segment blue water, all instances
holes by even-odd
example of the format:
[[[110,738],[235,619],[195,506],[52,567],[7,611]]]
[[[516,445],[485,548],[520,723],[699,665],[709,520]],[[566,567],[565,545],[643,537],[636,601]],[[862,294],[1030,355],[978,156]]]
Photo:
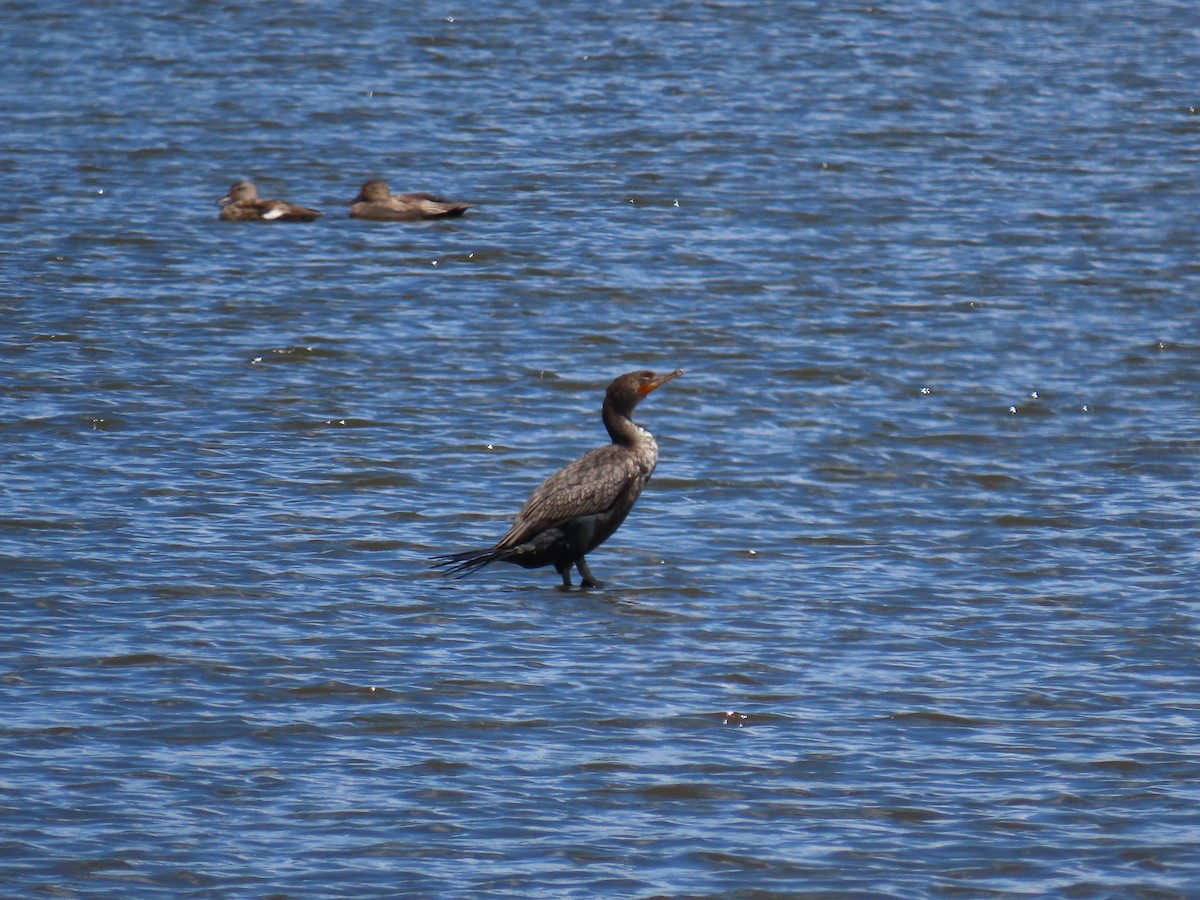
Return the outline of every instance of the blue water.
[[[0,9],[0,474],[0,888],[6,896],[487,896],[492,897],[1193,896],[1200,881],[1200,442],[1199,8],[1180,2],[838,4],[509,0],[475,9],[432,4],[46,3]],[[563,592],[553,571],[495,567],[456,582],[428,569],[430,555],[491,543],[544,475],[606,439],[597,413],[605,384],[629,369],[687,370],[637,410],[661,446],[660,468],[625,526],[589,559],[603,590]],[[368,177],[474,204],[462,219],[414,226],[350,221],[348,203]],[[215,202],[237,178],[326,214],[310,225],[220,223]]]

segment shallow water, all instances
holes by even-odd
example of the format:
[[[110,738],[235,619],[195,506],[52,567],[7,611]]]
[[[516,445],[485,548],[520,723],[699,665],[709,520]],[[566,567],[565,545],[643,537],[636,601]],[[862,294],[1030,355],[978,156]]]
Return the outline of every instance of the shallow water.
[[[1198,13],[1188,4],[919,4],[876,8],[777,3],[506,3],[476,12],[429,4],[182,5],[168,12],[140,3],[9,5],[4,12],[0,329],[0,583],[9,625],[0,641],[0,885],[15,896],[690,896],[1021,894],[1189,896],[1200,877],[1200,654],[1197,650],[1197,148]],[[604,590],[563,592],[553,571],[492,568],[459,582],[428,570],[429,555],[492,542],[539,479],[605,438],[597,413],[604,386],[624,370],[685,368],[638,409],[662,448],[659,471],[626,525],[589,560]],[[463,219],[411,227],[349,221],[347,204],[369,176],[475,204]],[[228,225],[214,202],[240,177],[326,213],[313,225]]]

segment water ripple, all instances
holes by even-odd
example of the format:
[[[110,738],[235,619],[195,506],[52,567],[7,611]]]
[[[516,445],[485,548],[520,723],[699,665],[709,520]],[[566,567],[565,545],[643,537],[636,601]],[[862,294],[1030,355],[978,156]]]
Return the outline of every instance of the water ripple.
[[[0,589],[11,626],[0,640],[2,882],[17,894],[621,896],[1055,894],[1187,896],[1194,890],[1197,793],[1196,424],[1194,113],[1183,99],[1197,60],[1186,10],[1170,4],[955,9],[609,2],[558,9],[513,0],[487,10],[368,7],[145,9],[137,2],[13,9],[0,89],[8,114],[0,348]],[[662,448],[659,469],[628,523],[590,559],[605,590],[562,592],[548,573],[502,568],[450,582],[428,568],[429,555],[496,540],[531,489],[558,465],[607,440],[597,410],[605,383],[628,368],[681,368],[689,373],[638,408]],[[348,201],[369,176],[473,203],[463,219],[406,227],[351,221]],[[310,227],[218,222],[216,199],[239,177],[325,211]]]

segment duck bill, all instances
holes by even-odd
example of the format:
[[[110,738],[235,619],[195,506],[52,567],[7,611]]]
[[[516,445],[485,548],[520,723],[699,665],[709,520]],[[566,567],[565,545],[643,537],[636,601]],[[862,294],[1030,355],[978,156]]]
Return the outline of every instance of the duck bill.
[[[651,381],[647,382],[639,387],[639,394],[644,397],[659,387],[677,377],[684,374],[682,369],[677,369],[669,373],[655,378]]]

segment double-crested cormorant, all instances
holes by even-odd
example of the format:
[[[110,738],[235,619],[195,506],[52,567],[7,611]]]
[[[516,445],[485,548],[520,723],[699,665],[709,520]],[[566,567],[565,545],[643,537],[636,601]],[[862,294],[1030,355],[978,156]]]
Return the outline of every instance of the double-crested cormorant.
[[[277,221],[308,222],[320,217],[323,213],[283,200],[259,198],[256,187],[251,181],[241,180],[232,185],[228,194],[219,201],[222,207],[219,215],[220,219],[228,221]]]
[[[364,219],[382,221],[410,221],[461,216],[470,206],[464,203],[449,201],[430,193],[408,193],[392,195],[386,182],[376,179],[365,182],[358,196],[351,201],[350,216]]]
[[[632,421],[632,413],[638,402],[658,387],[683,373],[678,369],[662,376],[645,370],[624,374],[608,385],[601,414],[612,443],[589,452],[551,475],[536,489],[515,518],[509,531],[492,548],[439,556],[435,564],[449,574],[464,576],[496,560],[531,568],[553,565],[568,589],[571,585],[571,566],[578,568],[584,588],[603,586],[592,575],[584,557],[613,534],[627,516],[655,468],[659,450],[652,434]]]

